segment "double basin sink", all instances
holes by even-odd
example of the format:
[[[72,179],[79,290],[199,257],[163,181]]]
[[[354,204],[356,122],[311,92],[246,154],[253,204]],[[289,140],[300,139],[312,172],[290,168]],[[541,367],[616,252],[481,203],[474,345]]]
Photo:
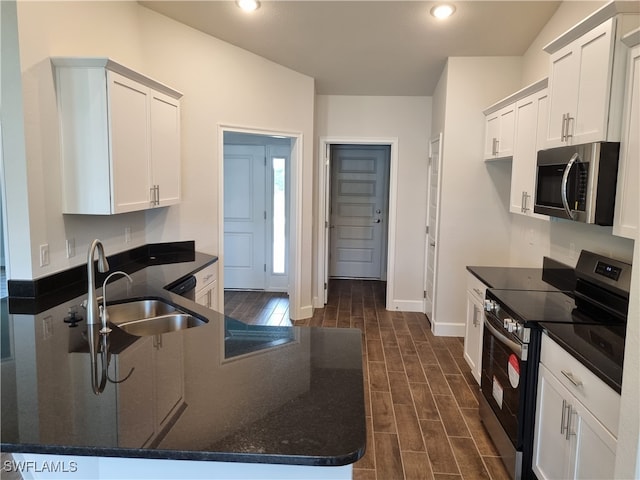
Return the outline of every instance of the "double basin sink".
[[[206,319],[200,318],[168,302],[158,299],[142,299],[107,305],[109,324],[135,336],[152,336],[199,326],[208,323]]]

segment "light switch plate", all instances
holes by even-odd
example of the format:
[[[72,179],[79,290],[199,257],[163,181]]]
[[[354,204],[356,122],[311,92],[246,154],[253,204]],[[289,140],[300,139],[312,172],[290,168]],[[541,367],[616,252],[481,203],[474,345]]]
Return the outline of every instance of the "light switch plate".
[[[49,265],[50,261],[49,254],[49,245],[47,244],[42,244],[44,245],[40,245],[40,267],[43,267]]]

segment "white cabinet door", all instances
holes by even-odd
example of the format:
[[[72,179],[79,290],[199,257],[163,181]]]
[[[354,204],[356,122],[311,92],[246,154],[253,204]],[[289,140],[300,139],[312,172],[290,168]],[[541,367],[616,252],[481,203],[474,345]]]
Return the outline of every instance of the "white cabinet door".
[[[515,103],[506,106],[495,112],[488,114],[485,119],[485,139],[484,156],[485,160],[508,157],[513,156],[513,148],[515,124]]]
[[[180,102],[173,98],[150,89],[150,111],[151,179],[151,185],[158,187],[158,206],[166,206],[178,203],[181,197],[181,173],[180,150]]]
[[[639,187],[637,182],[640,166],[640,46],[636,46],[630,52],[629,56],[625,98],[624,102],[625,108],[621,142],[621,148],[618,172],[615,215],[613,229],[613,234],[637,240],[638,230],[638,220],[640,215],[639,206]]]
[[[511,183],[510,212],[519,214],[539,216],[533,213],[533,207],[536,177],[536,169],[537,151],[542,148],[541,144],[546,131],[547,111],[548,98],[546,89],[542,90],[517,101],[515,107],[516,123],[514,140]]]
[[[112,172],[111,181],[113,213],[121,213],[148,208],[150,204],[149,162],[148,107],[148,89],[141,85],[114,72],[108,72],[109,113],[111,137],[111,166]]]
[[[480,385],[481,373],[483,324],[484,316],[484,300],[485,292],[487,287],[471,273],[468,273],[467,282],[467,315],[465,331],[464,348],[464,357],[471,369],[471,373]]]
[[[570,467],[569,478],[576,479],[614,479],[615,463],[617,440],[580,402],[572,399],[569,427],[569,435],[571,440],[573,456]]]
[[[614,27],[615,19],[610,19],[551,55],[549,86],[549,119],[546,144],[547,148],[570,144],[579,144],[604,140],[608,139],[609,104],[611,95],[611,82],[613,66]]]
[[[565,431],[567,408],[564,388],[544,365],[540,365],[537,398],[536,421],[534,437],[534,456],[532,464],[535,473],[539,480],[564,479],[568,478],[568,474],[570,451],[570,445],[567,440]]]

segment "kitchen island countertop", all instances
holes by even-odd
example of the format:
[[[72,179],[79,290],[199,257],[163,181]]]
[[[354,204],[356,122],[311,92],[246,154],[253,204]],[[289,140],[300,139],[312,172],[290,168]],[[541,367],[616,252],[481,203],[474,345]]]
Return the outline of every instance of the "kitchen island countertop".
[[[270,327],[246,325],[170,292],[165,287],[217,260],[212,255],[196,254],[183,262],[171,260],[171,255],[150,259],[147,265],[132,272],[133,284],[121,278],[107,286],[109,303],[134,298],[160,298],[207,321],[204,325],[150,337],[136,337],[114,328],[111,339],[108,378],[104,392],[96,396],[92,390],[86,322],[73,327],[62,321],[72,311],[85,316],[80,304],[86,297],[86,293],[36,313],[11,313],[3,320],[2,379],[2,452],[278,464],[314,466],[335,466],[352,464],[364,454],[366,438],[360,330],[298,327]],[[16,311],[24,311],[21,301]]]

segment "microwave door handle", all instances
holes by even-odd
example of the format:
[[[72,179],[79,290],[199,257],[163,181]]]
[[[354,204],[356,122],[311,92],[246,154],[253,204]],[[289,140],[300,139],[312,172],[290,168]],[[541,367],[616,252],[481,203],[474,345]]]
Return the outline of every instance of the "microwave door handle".
[[[575,220],[572,212],[568,202],[567,189],[568,178],[570,173],[571,169],[575,163],[580,161],[579,154],[575,152],[569,161],[566,166],[563,173],[561,188],[561,196],[562,202],[566,212],[571,220]]]

